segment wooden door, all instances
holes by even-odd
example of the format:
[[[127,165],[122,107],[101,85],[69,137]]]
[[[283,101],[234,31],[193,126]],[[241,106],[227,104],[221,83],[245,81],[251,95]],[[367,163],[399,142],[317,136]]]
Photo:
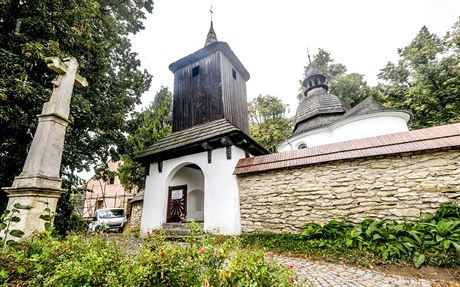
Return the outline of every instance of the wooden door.
[[[187,203],[187,185],[181,185],[179,186],[170,186],[169,189],[168,195],[167,218],[167,222],[179,222],[184,221],[186,217]]]

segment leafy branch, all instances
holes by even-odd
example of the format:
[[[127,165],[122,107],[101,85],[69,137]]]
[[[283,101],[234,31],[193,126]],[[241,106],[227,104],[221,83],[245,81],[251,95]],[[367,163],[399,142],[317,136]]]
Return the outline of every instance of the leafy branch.
[[[8,239],[11,237],[20,238],[24,236],[24,232],[18,229],[12,229],[12,224],[20,222],[21,218],[18,215],[20,214],[20,210],[30,210],[32,207],[29,205],[23,205],[19,203],[15,203],[12,210],[6,210],[0,218],[0,245],[3,251],[5,250],[7,246],[15,245],[16,240],[12,239]]]

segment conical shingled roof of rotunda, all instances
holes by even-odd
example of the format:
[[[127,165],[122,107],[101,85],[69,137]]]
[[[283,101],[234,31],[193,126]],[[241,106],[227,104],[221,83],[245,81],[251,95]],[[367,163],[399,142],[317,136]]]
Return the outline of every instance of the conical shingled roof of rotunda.
[[[314,63],[310,63],[306,72],[306,78],[303,83],[303,85],[306,89],[305,94],[304,92],[305,97],[299,105],[295,117],[293,134],[297,134],[325,126],[335,121],[341,117],[350,109],[349,103],[335,95],[328,93],[328,87],[326,84],[326,77],[322,74]]]

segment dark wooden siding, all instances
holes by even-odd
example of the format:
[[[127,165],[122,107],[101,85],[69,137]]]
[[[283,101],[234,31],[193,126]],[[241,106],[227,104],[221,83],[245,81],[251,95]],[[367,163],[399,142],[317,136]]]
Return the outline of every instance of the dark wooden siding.
[[[222,99],[221,74],[221,53],[217,51],[204,58],[180,69],[175,72],[173,111],[173,132],[179,131],[197,125],[223,118],[224,117]],[[192,77],[192,69],[199,65],[200,67],[199,75]]]
[[[230,61],[222,54],[221,58],[220,56],[222,71],[221,73],[222,79],[221,78],[223,90],[222,89],[223,101],[223,111],[225,118],[241,130],[247,134],[249,134],[247,105],[246,82],[236,69],[232,65]],[[236,71],[236,79],[233,78],[232,70]]]

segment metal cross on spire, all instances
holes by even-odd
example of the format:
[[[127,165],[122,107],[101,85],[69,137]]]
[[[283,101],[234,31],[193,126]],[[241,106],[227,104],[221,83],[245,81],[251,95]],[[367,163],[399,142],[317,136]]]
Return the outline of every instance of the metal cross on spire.
[[[215,42],[217,42],[217,39],[216,34],[213,27],[213,16],[214,10],[213,12],[212,4],[211,7],[209,11],[210,13],[211,19],[210,24],[210,28],[208,33],[207,36],[206,40],[205,45],[206,46]]]
[[[307,47],[307,52],[309,64],[311,64],[311,59],[309,51],[309,50]]]

